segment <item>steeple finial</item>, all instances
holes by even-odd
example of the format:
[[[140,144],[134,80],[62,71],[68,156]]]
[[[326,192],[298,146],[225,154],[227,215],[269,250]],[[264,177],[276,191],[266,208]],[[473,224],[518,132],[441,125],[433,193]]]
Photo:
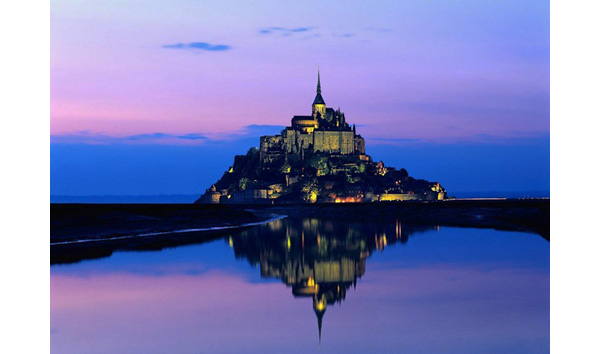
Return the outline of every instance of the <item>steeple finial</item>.
[[[318,66],[318,76],[317,93],[319,94],[321,93],[320,76],[320,66]]]
[[[318,73],[317,92],[315,98],[313,102],[313,115],[315,115],[314,106],[314,105],[318,104],[324,106],[325,104],[324,100],[321,94],[320,75],[320,68],[318,68]],[[323,107],[321,114],[323,117],[325,113],[325,109]]]

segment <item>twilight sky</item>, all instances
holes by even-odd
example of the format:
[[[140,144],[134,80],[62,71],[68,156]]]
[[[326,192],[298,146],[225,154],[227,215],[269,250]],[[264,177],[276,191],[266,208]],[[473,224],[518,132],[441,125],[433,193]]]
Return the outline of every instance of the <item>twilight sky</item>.
[[[51,6],[51,195],[142,195],[202,193],[233,161],[233,157],[257,145],[259,135],[276,133],[296,114],[308,114],[315,92],[317,64],[321,69],[323,95],[328,106],[341,109],[367,141],[367,153],[391,166],[406,167],[412,176],[438,181],[451,191],[549,191],[549,1],[301,1],[90,1],[52,1]]]

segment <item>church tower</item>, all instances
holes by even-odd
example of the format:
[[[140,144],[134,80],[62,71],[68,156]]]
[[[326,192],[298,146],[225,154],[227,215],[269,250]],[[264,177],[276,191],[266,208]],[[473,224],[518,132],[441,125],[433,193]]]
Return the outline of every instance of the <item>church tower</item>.
[[[317,93],[313,102],[312,107],[312,114],[314,119],[316,120],[319,115],[321,118],[325,118],[326,106],[326,105],[323,98],[321,94],[320,75],[320,71],[318,68],[318,74]]]

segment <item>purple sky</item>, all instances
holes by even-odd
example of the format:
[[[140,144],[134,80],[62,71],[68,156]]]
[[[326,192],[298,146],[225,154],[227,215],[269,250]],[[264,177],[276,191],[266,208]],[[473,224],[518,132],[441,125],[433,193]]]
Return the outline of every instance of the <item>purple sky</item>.
[[[549,132],[549,3],[545,1],[477,1],[362,2],[339,2],[305,1],[296,3],[220,1],[216,2],[180,1],[56,1],[52,3],[51,40],[52,135],[83,132],[118,136],[143,133],[210,134],[235,131],[251,124],[286,125],[292,115],[309,112],[315,88],[317,64],[322,68],[323,93],[327,103],[346,112],[349,120],[359,125],[366,136],[437,140],[470,139],[480,134],[508,137],[537,135]]]
[[[341,109],[367,140],[367,154],[371,147],[383,146],[384,155],[408,144],[499,144],[510,147],[542,139],[541,148],[549,151],[549,11],[549,1],[432,1],[324,2],[152,1],[52,1],[51,11],[51,146],[91,144],[108,145],[189,145],[207,147],[247,136],[251,125],[286,126],[293,115],[309,113],[315,91],[317,64],[321,68],[323,95],[328,106]],[[76,174],[75,167],[62,171],[55,161],[71,156],[53,154],[52,173]],[[52,194],[72,194],[69,182],[52,183]],[[141,194],[171,193],[175,190],[155,188]],[[532,188],[517,181],[506,189]],[[549,170],[549,157],[537,166],[544,171]],[[242,154],[251,146],[244,144],[234,153]],[[549,187],[549,177],[537,182]],[[88,194],[106,193],[90,189]],[[220,172],[228,166],[215,166]]]

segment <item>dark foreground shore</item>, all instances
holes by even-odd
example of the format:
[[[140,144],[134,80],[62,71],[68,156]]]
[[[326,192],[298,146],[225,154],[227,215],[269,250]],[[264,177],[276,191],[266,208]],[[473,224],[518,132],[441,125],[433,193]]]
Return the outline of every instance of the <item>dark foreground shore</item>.
[[[235,209],[220,205],[174,204],[50,204],[51,216],[50,234],[51,254],[51,264],[76,262],[83,259],[104,257],[119,249],[158,249],[213,239],[220,236],[224,231],[267,220],[270,216],[259,213],[252,213],[239,208]],[[202,231],[191,232],[171,233],[172,231],[202,229]]]
[[[117,250],[157,250],[184,244],[199,243],[221,237],[228,233],[268,220],[273,214],[294,216],[360,220],[374,220],[394,217],[410,224],[489,228],[537,233],[549,241],[550,235],[550,200],[452,200],[439,202],[415,202],[352,204],[247,205],[155,204],[51,204],[50,247],[52,264],[76,262],[85,259],[105,257]],[[178,232],[172,231],[200,229],[202,231]]]

